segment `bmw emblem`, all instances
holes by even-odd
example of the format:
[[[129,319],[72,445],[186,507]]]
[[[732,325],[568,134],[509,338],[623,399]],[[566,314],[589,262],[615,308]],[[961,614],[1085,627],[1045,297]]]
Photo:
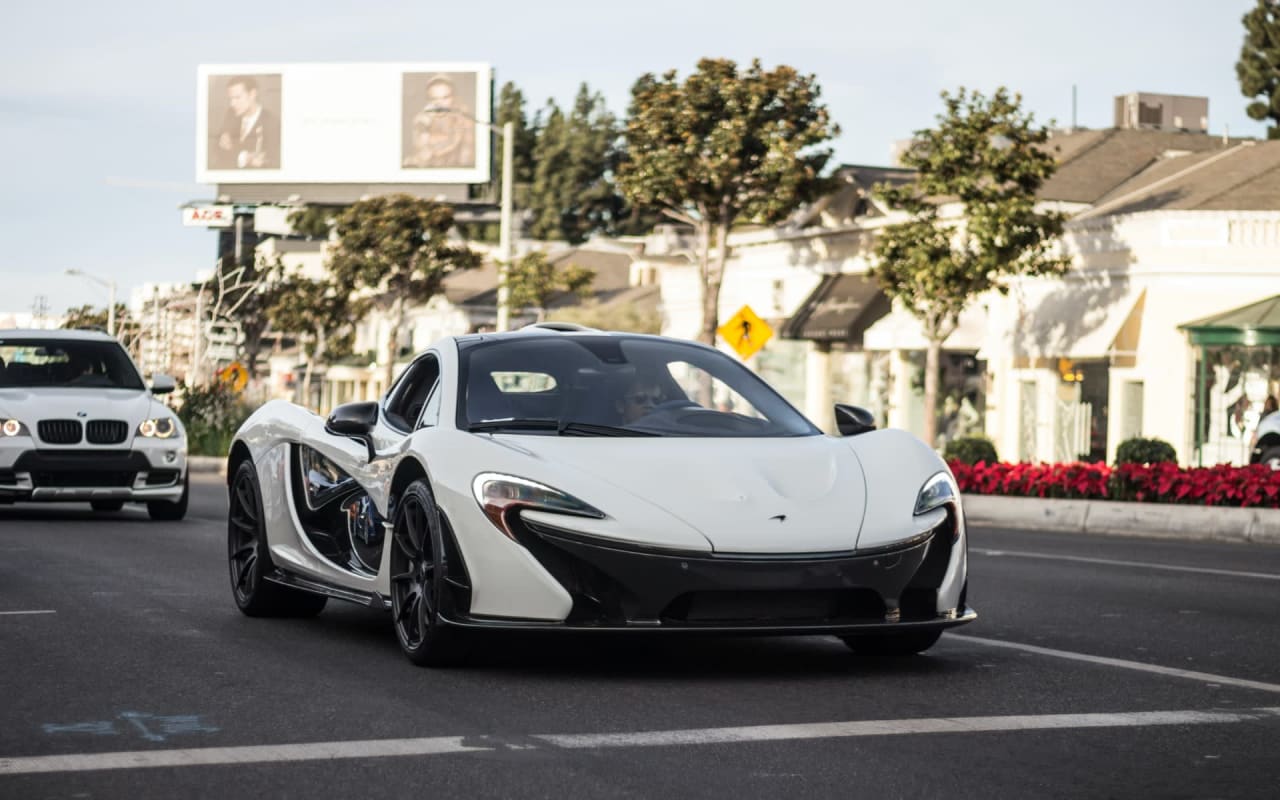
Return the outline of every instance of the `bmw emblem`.
[[[79,411],[75,414],[80,418],[86,418],[88,415],[88,413],[83,411]]]

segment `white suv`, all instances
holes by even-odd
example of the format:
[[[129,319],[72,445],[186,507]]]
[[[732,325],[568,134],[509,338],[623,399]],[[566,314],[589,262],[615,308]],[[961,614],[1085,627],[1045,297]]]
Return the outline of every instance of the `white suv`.
[[[103,333],[75,330],[0,330],[0,504],[18,501],[88,501],[97,511],[117,511],[127,502],[145,502],[153,520],[179,520],[185,515],[188,502],[187,447],[185,432],[178,418],[152,395],[174,390],[173,378],[156,374],[149,390],[134,363],[117,340]]]

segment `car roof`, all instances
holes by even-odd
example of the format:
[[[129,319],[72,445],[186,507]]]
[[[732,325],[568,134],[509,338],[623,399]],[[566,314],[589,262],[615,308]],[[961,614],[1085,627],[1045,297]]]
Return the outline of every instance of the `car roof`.
[[[29,339],[58,340],[119,341],[102,331],[82,329],[0,329],[0,340],[24,340]]]

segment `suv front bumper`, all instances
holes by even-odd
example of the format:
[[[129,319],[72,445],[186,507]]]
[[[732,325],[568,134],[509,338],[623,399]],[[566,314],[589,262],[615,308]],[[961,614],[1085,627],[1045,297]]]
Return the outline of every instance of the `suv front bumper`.
[[[0,446],[0,503],[23,501],[48,502],[111,500],[136,501],[177,501],[183,494],[187,469],[185,442],[135,440],[131,448],[34,448],[28,438],[24,446]]]

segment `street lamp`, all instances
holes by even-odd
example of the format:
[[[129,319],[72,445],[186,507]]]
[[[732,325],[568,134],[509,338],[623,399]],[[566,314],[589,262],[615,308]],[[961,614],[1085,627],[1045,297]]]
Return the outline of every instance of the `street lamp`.
[[[116,283],[84,272],[78,269],[67,269],[64,274],[75,276],[79,276],[87,279],[104,287],[108,290],[108,307],[107,334],[115,337],[115,327]]]

